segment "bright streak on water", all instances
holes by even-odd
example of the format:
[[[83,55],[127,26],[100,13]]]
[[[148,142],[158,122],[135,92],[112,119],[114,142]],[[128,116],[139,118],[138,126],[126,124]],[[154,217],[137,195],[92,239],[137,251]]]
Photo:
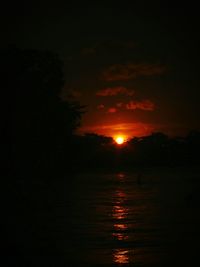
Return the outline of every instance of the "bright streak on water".
[[[177,175],[159,174],[150,173],[140,174],[140,181],[138,184],[138,173],[133,173],[129,174],[121,172],[117,174],[89,174],[81,175],[75,180],[70,189],[67,213],[69,235],[65,236],[67,244],[73,244],[67,249],[67,254],[72,258],[71,262],[80,266],[110,266],[160,266],[159,261],[161,262],[169,257],[169,252],[176,243],[180,245],[179,239],[184,231],[183,226],[190,223],[190,217],[180,210],[184,207],[184,198],[189,188]],[[186,228],[192,231],[193,228]]]

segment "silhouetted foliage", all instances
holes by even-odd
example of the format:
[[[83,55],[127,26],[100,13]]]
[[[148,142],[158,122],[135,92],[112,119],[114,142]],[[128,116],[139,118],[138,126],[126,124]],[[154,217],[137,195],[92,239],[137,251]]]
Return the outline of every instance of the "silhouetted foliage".
[[[193,131],[186,137],[169,137],[165,134],[160,132],[152,133],[151,135],[142,137],[135,137],[126,142],[124,145],[119,146],[110,138],[90,133],[85,135],[86,136],[79,137],[79,155],[76,159],[77,164],[87,169],[97,168],[100,169],[118,169],[122,168],[127,169],[135,168],[145,166],[187,166],[199,164],[199,159],[198,155],[200,147],[200,137],[199,132]]]
[[[59,97],[62,88],[64,84],[63,65],[62,61],[53,53],[48,51],[28,50],[23,50],[15,48],[11,48],[1,52],[1,62],[3,71],[2,92],[3,94],[1,98],[5,105],[1,122],[2,131],[6,131],[9,138],[9,143],[12,161],[11,166],[15,166],[15,171],[26,172],[39,172],[43,169],[45,171],[57,166],[63,160],[64,154],[64,149],[67,150],[67,146],[71,146],[72,135],[79,125],[82,112],[82,107],[78,103],[64,102]]]

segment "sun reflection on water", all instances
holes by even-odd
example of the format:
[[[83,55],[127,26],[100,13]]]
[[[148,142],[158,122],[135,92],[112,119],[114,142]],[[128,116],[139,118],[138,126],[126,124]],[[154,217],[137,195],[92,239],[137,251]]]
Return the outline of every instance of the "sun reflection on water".
[[[119,240],[127,240],[128,239],[128,235],[124,235],[123,233],[113,233],[113,237],[115,237]]]
[[[129,227],[125,224],[114,224],[114,228],[117,230],[125,230]]]
[[[121,189],[116,190],[113,197],[113,207],[112,216],[114,220],[113,227],[113,231],[112,235],[114,239],[115,239],[119,242],[123,242],[129,239],[128,230],[128,226],[126,222],[129,212],[128,207],[125,205],[127,197],[126,193],[120,188]],[[123,248],[119,248],[114,250],[113,253],[113,260],[115,264],[121,264],[119,265],[125,264],[129,264],[129,250],[126,249],[128,248]],[[120,180],[124,181],[125,177],[125,175],[121,173],[117,176]]]
[[[116,249],[114,252],[114,262],[118,264],[128,264],[129,262],[129,254],[128,256],[129,251],[124,249]]]
[[[125,177],[125,174],[123,173],[118,173],[117,176],[118,180],[123,181],[124,181]]]
[[[126,210],[123,206],[117,205],[116,204],[113,208],[113,218],[119,220],[125,219],[127,216],[127,208]]]

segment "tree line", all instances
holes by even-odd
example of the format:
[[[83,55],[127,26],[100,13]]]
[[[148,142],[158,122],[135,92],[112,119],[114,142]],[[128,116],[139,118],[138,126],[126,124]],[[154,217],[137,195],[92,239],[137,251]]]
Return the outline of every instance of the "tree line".
[[[3,163],[4,168],[12,175],[27,175],[27,173],[35,175],[63,172],[72,169],[76,169],[79,165],[82,169],[93,168],[115,168],[120,166],[130,168],[140,165],[188,165],[199,164],[200,136],[200,131],[192,131],[184,138],[178,137],[174,138],[170,138],[163,133],[154,133],[148,136],[140,137],[134,137],[119,148],[114,143],[112,138],[90,133],[80,136],[75,134],[76,129],[80,126],[81,118],[85,108],[78,103],[70,101],[62,101],[60,94],[65,82],[63,68],[63,63],[55,53],[48,51],[43,51],[31,49],[20,49],[15,47],[11,47],[1,51],[2,86],[1,95],[1,138],[3,141],[2,152],[4,160]]]

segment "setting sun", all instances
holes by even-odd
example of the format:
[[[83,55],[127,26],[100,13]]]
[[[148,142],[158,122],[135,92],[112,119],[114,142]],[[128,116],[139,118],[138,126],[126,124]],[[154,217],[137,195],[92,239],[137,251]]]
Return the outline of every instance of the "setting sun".
[[[118,136],[115,138],[115,142],[119,145],[123,144],[125,140],[124,141],[124,137],[120,136]]]

